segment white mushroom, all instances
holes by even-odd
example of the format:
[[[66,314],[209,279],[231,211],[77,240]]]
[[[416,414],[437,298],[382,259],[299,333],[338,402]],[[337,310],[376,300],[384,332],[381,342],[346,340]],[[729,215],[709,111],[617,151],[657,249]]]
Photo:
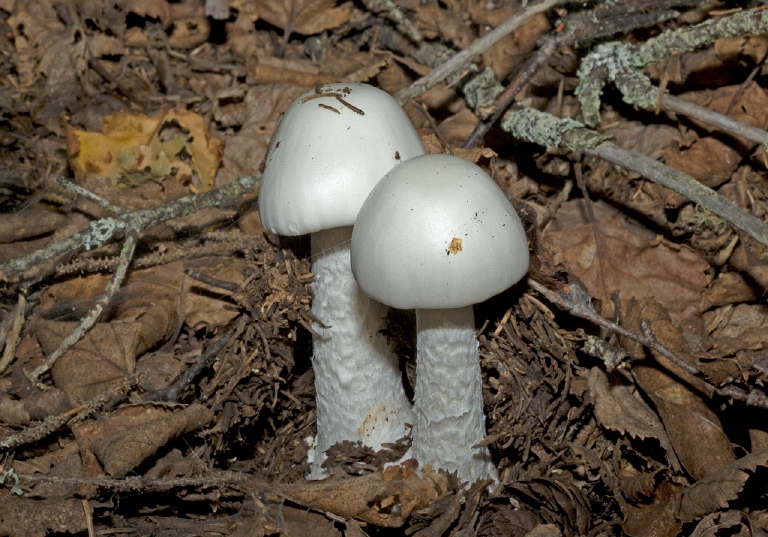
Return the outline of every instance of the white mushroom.
[[[352,227],[360,207],[370,191],[385,173],[401,162],[425,152],[417,133],[396,101],[384,91],[364,84],[327,84],[298,98],[285,113],[272,140],[262,180],[259,205],[262,221],[268,231],[285,235],[311,234],[312,270],[317,275],[312,287],[312,312],[327,328],[315,326],[313,364],[317,397],[317,428],[316,451],[309,477],[322,478],[328,474],[321,466],[328,448],[341,440],[358,441],[375,448],[407,435],[406,422],[410,423],[411,406],[404,392],[398,360],[390,351],[382,333],[385,307],[364,295],[354,280],[350,267],[349,250]]]
[[[417,327],[417,351],[412,454],[420,464],[457,472],[460,478],[472,482],[477,479],[497,476],[487,447],[474,448],[485,436],[481,373],[472,306],[503,291],[521,279],[527,271],[529,260],[526,237],[519,218],[506,196],[482,169],[460,158],[444,155],[426,155],[411,159],[388,173],[372,191],[359,212],[352,236],[352,270],[362,289],[372,298],[394,307],[416,309]]]

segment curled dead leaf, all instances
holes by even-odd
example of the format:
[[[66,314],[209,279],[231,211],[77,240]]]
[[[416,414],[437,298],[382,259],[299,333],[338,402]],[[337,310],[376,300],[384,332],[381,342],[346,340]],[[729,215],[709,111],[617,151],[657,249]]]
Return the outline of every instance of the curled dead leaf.
[[[695,479],[699,479],[731,463],[734,459],[730,441],[723,431],[719,418],[712,410],[702,394],[707,393],[708,385],[686,373],[654,351],[647,351],[637,343],[624,341],[623,345],[634,355],[633,371],[639,386],[653,402],[660,416],[667,434],[683,466]],[[664,308],[652,298],[639,301],[632,300],[626,309],[622,325],[636,333],[642,333],[641,324],[642,319],[650,321],[653,334],[658,341],[688,363],[695,365],[695,359],[691,356],[683,333],[670,319]]]
[[[768,449],[764,449],[755,453],[750,454],[725,466],[710,474],[685,489],[681,504],[680,517],[683,522],[690,522],[727,506],[729,502],[737,498],[749,478],[758,467],[768,467]]]
[[[319,482],[309,482],[285,486],[275,485],[272,490],[299,504],[329,512],[339,516],[360,519],[372,524],[385,527],[401,527],[414,510],[423,508],[432,500],[448,489],[448,477],[442,473],[421,477],[404,465],[390,467],[383,472],[377,472],[358,477],[342,479],[329,479]]]
[[[289,33],[295,32],[304,35],[311,35],[335,28],[349,21],[354,9],[354,4],[350,2],[345,2],[337,7],[337,0],[261,0],[257,2],[250,2],[249,7],[252,15]],[[239,9],[239,4],[245,3],[241,0],[234,2],[234,7]]]
[[[175,437],[203,427],[212,421],[214,417],[212,410],[198,404],[194,404],[181,409],[173,410],[156,405],[141,405],[124,407],[109,416],[103,418],[97,422],[91,422],[77,429],[77,438],[82,450],[86,450],[95,454],[107,474],[116,477],[121,477],[150,457]]]

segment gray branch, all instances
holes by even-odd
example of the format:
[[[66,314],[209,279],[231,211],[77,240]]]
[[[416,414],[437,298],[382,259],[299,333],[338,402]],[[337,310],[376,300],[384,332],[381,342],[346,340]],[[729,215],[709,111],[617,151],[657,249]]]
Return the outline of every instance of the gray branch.
[[[572,119],[560,119],[540,111],[528,108],[512,113],[502,124],[502,128],[516,138],[535,143],[548,147],[560,147],[583,151],[587,154],[599,157],[615,165],[635,172],[688,198],[749,235],[763,245],[768,246],[768,224],[747,212],[688,175],[670,168],[647,156],[620,148],[603,136]]]
[[[717,21],[710,20],[694,26],[664,33],[639,45],[614,42],[599,46],[583,60],[578,73],[580,82],[576,91],[581,105],[582,116],[587,125],[596,125],[600,120],[600,99],[604,87],[613,81],[619,85],[626,102],[646,108],[655,107],[655,98],[649,90],[650,82],[640,71],[643,67],[662,61],[673,54],[682,54],[710,44],[719,38],[747,35],[756,35],[768,32],[768,11],[758,8],[732,14]]]
[[[234,200],[242,194],[257,189],[260,183],[260,176],[252,175],[237,179],[220,188],[203,193],[187,196],[166,204],[92,222],[88,229],[74,234],[63,240],[16,259],[0,264],[0,280],[8,280],[38,266],[48,262],[60,256],[73,253],[81,249],[99,247],[122,238],[127,228],[139,232],[155,224],[190,214],[210,206],[223,205]]]

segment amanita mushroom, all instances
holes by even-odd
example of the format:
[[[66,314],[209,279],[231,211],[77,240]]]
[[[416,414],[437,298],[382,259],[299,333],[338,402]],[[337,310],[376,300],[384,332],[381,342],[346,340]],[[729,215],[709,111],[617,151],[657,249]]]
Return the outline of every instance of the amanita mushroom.
[[[317,433],[315,452],[310,478],[322,478],[328,474],[322,467],[327,449],[341,440],[359,441],[374,448],[406,436],[406,422],[410,422],[411,406],[405,394],[398,362],[381,333],[385,308],[361,292],[351,273],[349,251],[352,227],[360,207],[370,191],[386,172],[407,159],[425,153],[424,147],[406,115],[393,98],[382,90],[363,84],[327,84],[298,98],[285,113],[273,138],[268,154],[260,192],[259,205],[263,226],[270,232],[293,236],[311,233],[312,271],[317,275],[312,287],[312,312],[326,327],[314,326],[312,361],[317,395]]]
[[[444,155],[426,155],[414,158],[393,169],[373,189],[360,210],[352,235],[352,270],[362,289],[372,298],[396,308],[416,309],[417,346],[412,455],[420,464],[457,472],[460,478],[472,482],[479,478],[497,477],[487,447],[474,448],[485,436],[485,421],[481,389],[482,383],[472,305],[500,293],[521,279],[527,271],[529,259],[525,233],[519,218],[506,196],[482,169],[460,158]]]

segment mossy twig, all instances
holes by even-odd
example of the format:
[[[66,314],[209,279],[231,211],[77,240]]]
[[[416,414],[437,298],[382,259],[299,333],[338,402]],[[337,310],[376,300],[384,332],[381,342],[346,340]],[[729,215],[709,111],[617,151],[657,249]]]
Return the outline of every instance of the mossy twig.
[[[99,247],[111,243],[124,235],[126,229],[141,231],[155,224],[190,214],[207,207],[221,205],[231,202],[244,193],[257,189],[260,183],[260,176],[252,175],[237,179],[220,188],[204,193],[187,196],[166,204],[92,222],[88,229],[74,234],[63,240],[16,259],[0,264],[0,280],[7,280],[22,275],[26,271],[55,259],[66,254],[71,254],[84,247],[87,249]]]
[[[560,119],[540,111],[528,108],[510,114],[502,124],[502,128],[517,138],[549,147],[562,147],[582,151],[590,155],[599,157],[613,164],[633,171],[661,185],[671,189],[710,211],[735,227],[742,230],[763,245],[768,247],[768,223],[746,212],[739,207],[688,175],[670,168],[644,155],[623,149],[608,141],[608,137],[603,136],[572,119]]]
[[[600,45],[582,61],[578,74],[580,82],[576,92],[580,102],[582,115],[587,125],[596,125],[600,120],[600,100],[603,88],[614,81],[623,93],[625,102],[645,108],[654,108],[656,103],[650,82],[640,71],[643,67],[662,61],[670,56],[689,52],[710,44],[720,38],[768,33],[768,10],[757,8],[732,14],[717,21],[710,20],[687,28],[666,32],[639,45],[615,42]]]

